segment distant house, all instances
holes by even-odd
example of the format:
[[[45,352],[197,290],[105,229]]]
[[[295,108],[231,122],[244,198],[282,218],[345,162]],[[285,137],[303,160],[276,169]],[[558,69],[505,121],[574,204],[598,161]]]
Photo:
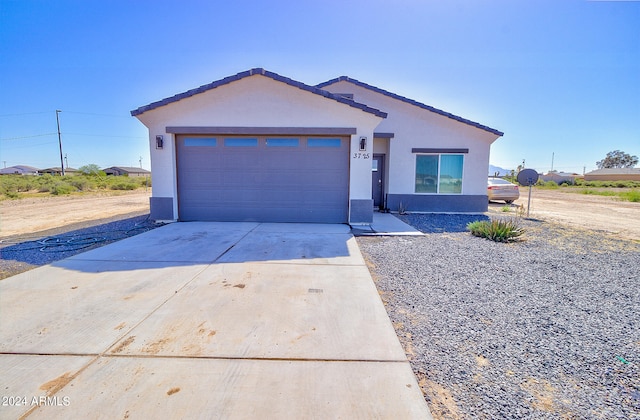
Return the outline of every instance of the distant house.
[[[581,177],[579,174],[553,171],[551,171],[546,174],[540,175],[540,179],[545,182],[552,181],[556,182],[557,184],[566,183],[574,184],[577,177]]]
[[[57,175],[61,175],[62,172],[60,167],[50,167],[52,168],[48,168],[40,170],[41,175],[42,174]],[[77,169],[69,167],[67,167],[63,170],[65,171],[65,175],[72,175],[77,173],[78,171]]]
[[[117,176],[126,175],[130,177],[139,177],[150,176],[151,172],[147,170],[142,168],[132,167],[123,167],[115,166],[109,168],[103,169],[106,175]]]
[[[585,174],[584,177],[585,181],[640,181],[640,168],[606,168],[592,171]]]
[[[9,167],[0,169],[0,175],[7,175],[11,174],[24,175],[38,175],[40,171],[38,168],[33,167],[25,165],[17,165]]]

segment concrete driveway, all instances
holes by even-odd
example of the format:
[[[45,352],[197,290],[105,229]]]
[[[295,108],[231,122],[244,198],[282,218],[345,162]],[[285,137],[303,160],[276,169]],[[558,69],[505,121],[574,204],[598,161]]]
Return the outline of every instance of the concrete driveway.
[[[0,281],[0,418],[169,418],[430,418],[429,411],[355,241],[347,225],[228,223],[193,222],[173,224]]]

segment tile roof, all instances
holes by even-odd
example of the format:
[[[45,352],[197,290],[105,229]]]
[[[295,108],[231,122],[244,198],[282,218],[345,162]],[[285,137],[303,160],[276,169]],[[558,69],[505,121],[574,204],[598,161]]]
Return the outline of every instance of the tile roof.
[[[341,76],[339,77],[319,84],[315,87],[322,88],[343,81],[349,82],[356,85],[392,98],[421,108],[444,116],[486,131],[499,136],[503,136],[505,133],[489,127],[455,115],[433,107],[416,101],[393,93],[346,76]]]
[[[262,75],[286,84],[336,101],[375,115],[379,117],[386,118],[387,114],[382,111],[354,101],[351,99],[325,91],[317,87],[308,85],[266,70],[262,68],[254,68],[249,70],[239,73],[179,94],[154,102],[131,111],[131,116],[136,116],[157,108],[216,88],[253,75]]]
[[[109,170],[113,170],[113,169],[131,173],[149,173],[151,172],[143,168],[135,167],[114,166],[113,166],[108,168],[103,169],[103,171]]]
[[[588,172],[587,175],[623,175],[636,174],[640,174],[640,168],[601,168],[603,169],[598,169]]]
[[[9,167],[0,169],[0,173],[5,174],[12,174],[16,172],[16,171],[28,173],[35,173],[39,171],[39,169],[31,166],[25,165],[16,165]]]

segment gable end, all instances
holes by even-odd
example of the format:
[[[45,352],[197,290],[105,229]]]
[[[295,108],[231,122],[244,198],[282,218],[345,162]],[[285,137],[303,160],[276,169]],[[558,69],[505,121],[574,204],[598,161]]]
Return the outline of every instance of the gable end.
[[[387,113],[360,103],[354,101],[350,98],[334,94],[316,87],[308,85],[266,70],[262,68],[254,68],[219,80],[158,101],[154,102],[131,111],[131,116],[136,116],[152,110],[178,101],[216,88],[254,75],[261,75],[282,83],[301,89],[347,105],[382,118],[387,118]]]
[[[428,105],[419,102],[368,84],[356,80],[347,76],[342,76],[319,84],[315,86],[322,89],[327,86],[343,81],[345,81],[364,88],[381,94],[394,99],[407,103],[452,119],[483,130],[499,136],[504,136],[503,132],[464,118],[455,115]]]

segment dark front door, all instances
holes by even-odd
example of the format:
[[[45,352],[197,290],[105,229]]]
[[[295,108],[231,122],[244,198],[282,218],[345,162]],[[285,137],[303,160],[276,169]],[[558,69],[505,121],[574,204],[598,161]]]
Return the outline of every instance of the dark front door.
[[[376,207],[380,209],[384,209],[384,167],[385,155],[374,155],[372,162],[372,198],[374,203],[374,207]]]

